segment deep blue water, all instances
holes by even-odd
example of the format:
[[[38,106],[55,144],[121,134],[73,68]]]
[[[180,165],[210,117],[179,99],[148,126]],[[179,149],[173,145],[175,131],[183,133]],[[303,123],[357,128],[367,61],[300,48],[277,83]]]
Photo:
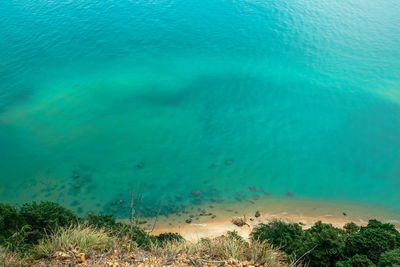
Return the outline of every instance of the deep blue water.
[[[283,196],[290,190],[297,197],[308,197],[359,202],[398,210],[400,204],[400,2],[396,0],[278,1],[189,1],[98,1],[92,0],[48,1],[17,1],[5,0],[0,2],[0,201],[19,203],[26,201],[46,199],[56,201],[73,208],[82,214],[88,211],[124,213],[108,204],[119,199],[128,200],[130,187],[144,195],[143,203],[150,207],[162,202],[164,206],[186,205],[211,199],[240,201],[265,190],[272,196]],[[192,189],[200,192],[200,197],[191,197]],[[249,190],[247,186],[258,186],[260,191]],[[183,200],[176,199],[178,193]]]

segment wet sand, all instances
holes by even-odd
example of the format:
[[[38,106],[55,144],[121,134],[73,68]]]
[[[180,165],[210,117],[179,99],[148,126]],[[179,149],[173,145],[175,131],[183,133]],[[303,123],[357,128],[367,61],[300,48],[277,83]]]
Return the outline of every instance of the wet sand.
[[[259,199],[242,202],[212,202],[200,205],[195,205],[183,213],[171,214],[167,216],[159,216],[154,229],[150,234],[157,234],[165,232],[177,232],[189,240],[195,240],[205,237],[213,237],[221,235],[228,231],[236,230],[242,236],[247,238],[252,230],[257,224],[277,219],[287,222],[300,223],[303,228],[308,228],[318,221],[331,224],[337,227],[342,227],[349,222],[354,222],[360,225],[366,225],[369,219],[376,219],[386,222],[394,223],[396,227],[400,227],[400,213],[395,211],[388,211],[376,206],[370,206],[354,203],[292,197],[264,197]],[[248,225],[241,227],[236,226],[231,222],[232,218],[246,216]],[[151,229],[155,219],[151,219],[145,227]],[[255,216],[256,211],[260,212],[261,216],[257,218]],[[192,223],[184,222],[190,218]],[[212,214],[217,217],[211,218]]]

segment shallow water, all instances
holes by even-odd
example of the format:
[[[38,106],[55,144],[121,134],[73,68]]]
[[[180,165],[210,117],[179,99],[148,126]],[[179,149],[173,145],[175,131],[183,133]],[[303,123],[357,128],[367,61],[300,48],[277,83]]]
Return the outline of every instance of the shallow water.
[[[400,2],[395,0],[371,1],[321,1],[312,4],[308,1],[93,1],[41,1],[0,1],[0,200],[15,203],[45,199],[57,201],[83,214],[89,211],[113,213],[121,217],[127,216],[130,188],[143,197],[144,212],[151,215],[161,204],[166,211],[175,206],[179,209],[210,200],[245,201],[254,195],[284,196],[290,190],[295,197],[320,198],[335,201],[350,201],[399,210],[400,196],[400,19]],[[192,190],[200,192],[198,197],[191,195]],[[121,199],[123,204],[109,205]]]

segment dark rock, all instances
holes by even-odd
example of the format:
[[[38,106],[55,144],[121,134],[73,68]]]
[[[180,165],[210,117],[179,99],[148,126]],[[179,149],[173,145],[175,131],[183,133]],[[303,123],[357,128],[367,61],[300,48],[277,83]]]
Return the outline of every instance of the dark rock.
[[[254,190],[255,188],[255,186],[251,185],[249,186],[248,187],[249,190]]]
[[[255,219],[252,217],[250,217],[250,221],[254,221]]]
[[[142,169],[144,166],[145,165],[141,162],[140,161],[137,165],[138,170],[139,169]]]
[[[263,190],[264,195],[269,196],[270,194],[270,192],[266,190]]]
[[[179,200],[182,199],[182,196],[179,194],[178,194],[174,197],[177,197],[175,198]]]
[[[261,214],[258,210],[256,211],[254,216],[257,218],[261,216]]]
[[[212,215],[211,218],[212,219],[216,218],[216,215]]]
[[[226,160],[225,163],[225,165],[231,165],[232,163],[232,161],[230,160]]]
[[[297,223],[302,226],[305,226],[306,224],[302,222]]]
[[[76,188],[80,188],[82,186],[78,183],[73,186]]]
[[[343,212],[343,214],[342,212],[343,216],[347,216],[347,213]]]
[[[78,177],[79,179],[79,174],[78,173],[74,173],[73,178],[77,179]]]
[[[191,220],[193,219],[189,218],[184,221],[188,224],[189,224],[193,221]]]
[[[294,193],[292,191],[288,191],[287,194],[287,196],[292,197],[294,196]]]

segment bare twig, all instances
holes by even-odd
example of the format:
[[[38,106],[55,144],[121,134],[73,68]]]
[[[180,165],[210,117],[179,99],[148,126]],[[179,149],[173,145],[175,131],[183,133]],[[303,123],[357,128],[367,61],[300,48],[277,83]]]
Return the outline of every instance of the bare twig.
[[[130,212],[130,230],[132,233],[133,229],[135,222],[135,207],[134,209],[135,205],[133,199],[133,189],[132,187],[130,194],[131,201],[130,208],[131,209]]]
[[[153,231],[158,220],[159,215],[163,204],[163,202],[161,202],[160,205],[159,209],[158,209],[156,217],[154,223],[150,232],[149,233],[153,232]]]
[[[292,264],[289,266],[293,267],[291,266],[296,266],[298,262],[308,254],[312,252],[318,245],[318,244],[313,247],[313,248],[306,252],[298,259]]]

